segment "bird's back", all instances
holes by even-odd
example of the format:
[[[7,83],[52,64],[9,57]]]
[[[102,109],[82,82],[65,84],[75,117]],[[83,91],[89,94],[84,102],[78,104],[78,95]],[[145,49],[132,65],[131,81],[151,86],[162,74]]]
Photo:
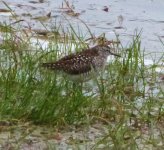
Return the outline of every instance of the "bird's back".
[[[74,54],[73,54],[66,56],[55,62],[43,63],[42,66],[48,68],[52,70],[57,70],[62,71],[69,74],[76,75],[84,73],[91,71],[92,67],[94,68],[95,67],[93,63],[94,62],[94,58],[98,56],[98,52],[97,50],[87,49],[87,50]]]

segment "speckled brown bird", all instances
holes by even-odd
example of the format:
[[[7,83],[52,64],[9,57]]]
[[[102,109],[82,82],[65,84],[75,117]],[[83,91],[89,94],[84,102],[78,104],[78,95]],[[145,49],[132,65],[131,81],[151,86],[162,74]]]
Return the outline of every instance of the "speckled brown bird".
[[[70,79],[74,81],[78,81],[83,82],[81,81],[86,81],[92,78],[96,75],[97,77],[98,72],[104,69],[107,58],[110,55],[112,55],[120,57],[121,56],[110,51],[113,49],[109,46],[105,45],[97,45],[97,46],[90,48],[84,50],[80,52],[71,54],[62,58],[57,61],[53,62],[43,63],[42,66],[52,70],[55,70],[63,72],[68,75]]]

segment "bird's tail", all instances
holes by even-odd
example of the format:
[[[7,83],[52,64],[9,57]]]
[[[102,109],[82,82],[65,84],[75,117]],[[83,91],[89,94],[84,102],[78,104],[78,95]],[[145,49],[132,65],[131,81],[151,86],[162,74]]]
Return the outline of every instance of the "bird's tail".
[[[41,65],[42,67],[54,70],[58,68],[57,67],[55,63],[42,63]]]

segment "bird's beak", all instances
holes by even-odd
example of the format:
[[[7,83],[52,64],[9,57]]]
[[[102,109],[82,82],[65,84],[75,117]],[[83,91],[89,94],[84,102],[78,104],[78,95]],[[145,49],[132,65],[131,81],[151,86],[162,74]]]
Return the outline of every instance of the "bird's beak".
[[[121,55],[110,52],[110,54],[118,57],[121,57]]]
[[[121,55],[113,53],[112,51],[113,51],[117,50],[115,48],[111,48],[110,50],[110,54],[118,57],[121,57]]]

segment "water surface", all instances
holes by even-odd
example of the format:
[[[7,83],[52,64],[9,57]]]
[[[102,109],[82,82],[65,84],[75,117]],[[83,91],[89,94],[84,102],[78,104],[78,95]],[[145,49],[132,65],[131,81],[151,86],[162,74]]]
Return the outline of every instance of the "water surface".
[[[80,29],[85,33],[86,28],[79,19],[83,20],[89,27],[92,32],[97,36],[105,32],[108,39],[116,39],[116,34],[118,34],[123,46],[127,46],[130,42],[135,33],[135,30],[142,31],[141,39],[142,41],[142,47],[147,53],[154,52],[153,57],[158,58],[161,56],[161,52],[164,52],[164,49],[159,39],[159,38],[164,39],[164,17],[163,13],[164,7],[164,1],[162,0],[126,0],[90,0],[91,1],[85,0],[81,1],[79,0],[75,0],[69,1],[70,7],[71,5],[75,12],[80,13],[79,17],[72,17],[64,13],[64,9],[61,9],[63,0],[59,0],[55,1],[47,0],[43,1],[43,3],[39,3],[39,1],[21,0],[7,0],[5,1],[8,5],[20,18],[26,20],[22,24],[26,27],[30,26],[33,29],[39,29],[43,28],[40,22],[32,18],[40,16],[44,16],[51,11],[51,19],[44,22],[47,27],[52,27],[58,19],[64,26],[66,22],[65,16],[75,27],[80,26]],[[6,15],[7,13],[0,13],[1,22],[12,22],[12,18]],[[1,3],[0,8],[6,8],[2,2]],[[103,8],[107,8],[105,12]]]

